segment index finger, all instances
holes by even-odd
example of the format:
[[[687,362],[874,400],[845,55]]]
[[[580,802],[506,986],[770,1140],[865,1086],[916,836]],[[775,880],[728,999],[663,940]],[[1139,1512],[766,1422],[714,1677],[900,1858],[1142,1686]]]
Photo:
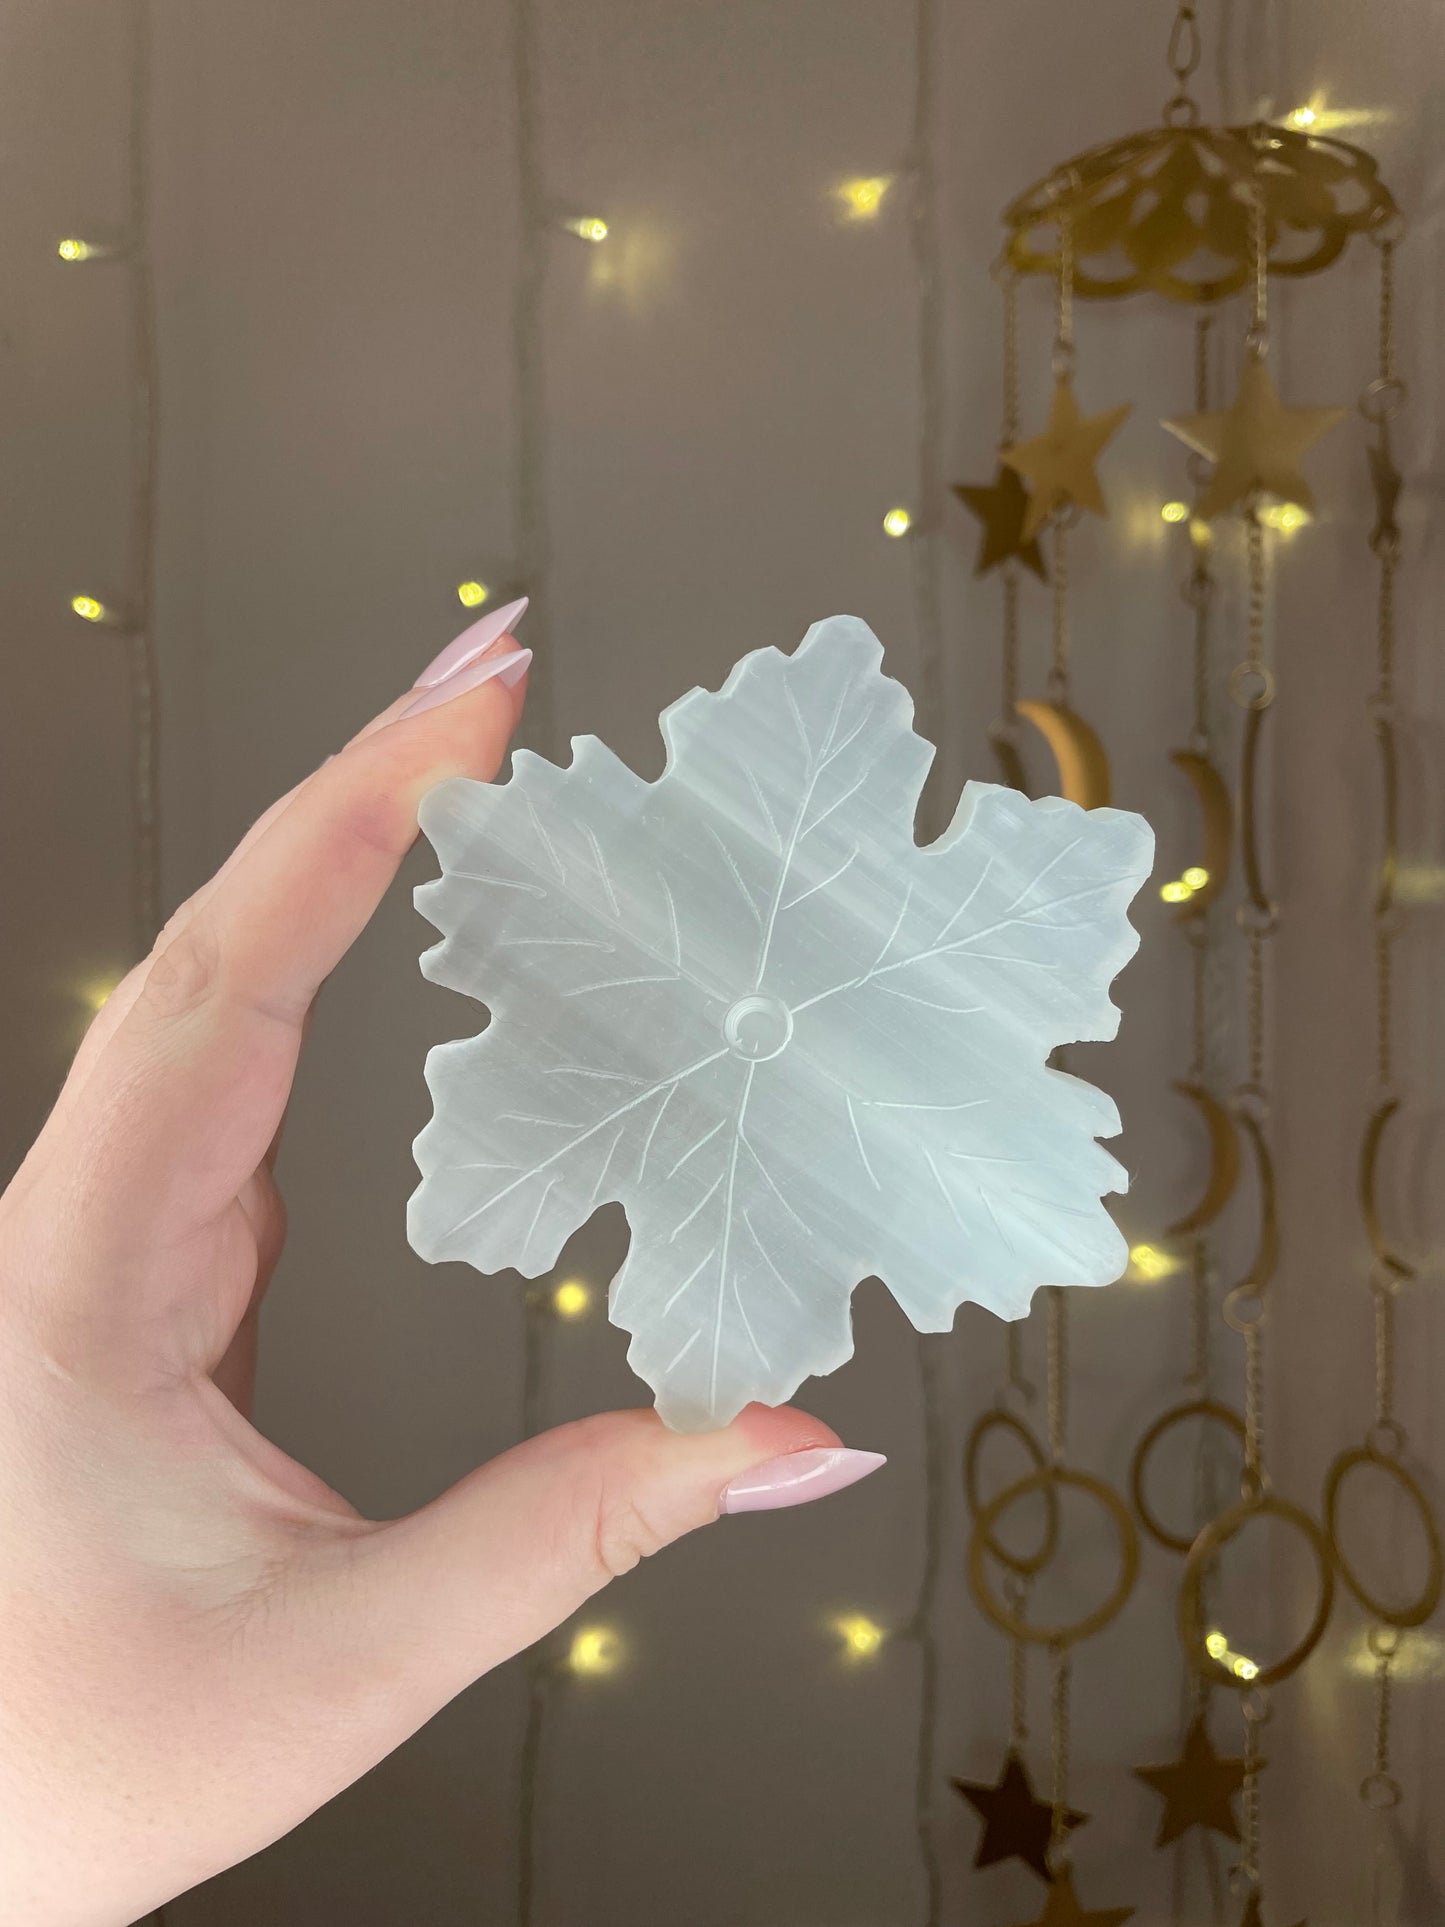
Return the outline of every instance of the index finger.
[[[100,1227],[111,1258],[157,1237],[179,1242],[216,1217],[262,1158],[283,1114],[307,1011],[318,988],[365,926],[416,836],[418,800],[434,784],[458,773],[489,781],[497,772],[520,713],[528,655],[503,638],[481,660],[470,660],[443,685],[418,688],[399,716],[356,738],[304,783],[162,937],[131,1003],[89,1067],[83,1099],[53,1120],[68,1140],[58,1164],[72,1190],[65,1217]]]

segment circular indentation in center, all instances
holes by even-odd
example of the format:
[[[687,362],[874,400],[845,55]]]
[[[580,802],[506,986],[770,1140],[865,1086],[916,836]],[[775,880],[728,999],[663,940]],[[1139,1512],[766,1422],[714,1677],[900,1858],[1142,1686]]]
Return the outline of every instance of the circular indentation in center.
[[[780,1054],[790,1040],[793,1030],[792,1013],[778,998],[762,993],[754,993],[739,1000],[729,1009],[723,1023],[723,1035],[729,1047],[740,1056],[753,1062],[768,1060]]]

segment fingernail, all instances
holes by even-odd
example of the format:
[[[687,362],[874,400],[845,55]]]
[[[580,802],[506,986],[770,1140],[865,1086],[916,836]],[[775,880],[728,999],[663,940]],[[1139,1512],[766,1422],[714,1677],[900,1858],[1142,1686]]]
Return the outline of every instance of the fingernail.
[[[449,702],[495,678],[510,687],[515,685],[531,662],[533,653],[530,649],[515,649],[474,661],[455,671],[442,682],[424,690],[417,700],[403,710],[397,720],[402,720]]]
[[[475,660],[513,627],[529,607],[529,598],[521,597],[478,619],[444,648],[417,678],[415,686],[420,689],[435,687]]]
[[[738,1477],[725,1488],[719,1502],[719,1513],[728,1514],[786,1508],[826,1497],[858,1482],[887,1463],[884,1454],[842,1448],[813,1448],[769,1460]]]

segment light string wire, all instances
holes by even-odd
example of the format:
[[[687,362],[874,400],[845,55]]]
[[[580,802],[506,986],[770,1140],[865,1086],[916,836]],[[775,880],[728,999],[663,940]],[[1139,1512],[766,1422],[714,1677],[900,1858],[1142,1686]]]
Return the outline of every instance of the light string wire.
[[[1376,685],[1367,707],[1380,751],[1384,780],[1382,847],[1372,909],[1376,1012],[1375,1100],[1382,1105],[1391,1096],[1393,1077],[1393,958],[1397,815],[1395,744],[1395,574],[1400,552],[1400,537],[1392,503],[1373,531],[1369,543],[1378,565]],[[1375,1820],[1370,1889],[1370,1927],[1384,1927],[1391,1816],[1403,1795],[1391,1755],[1392,1671],[1405,1632],[1383,1620],[1370,1627],[1367,1643],[1375,1662],[1375,1716],[1371,1766],[1358,1795]],[[1376,423],[1378,470],[1387,476],[1393,471],[1390,424],[1405,396],[1394,363],[1394,236],[1388,233],[1378,240],[1380,279],[1378,375],[1360,399],[1363,412]],[[1402,1281],[1398,1272],[1377,1263],[1371,1277],[1374,1319],[1375,1420],[1366,1449],[1380,1450],[1383,1439],[1402,1452],[1407,1439],[1395,1416],[1396,1294]]]
[[[528,685],[528,719],[544,753],[553,746],[556,718],[551,655],[546,646],[551,543],[548,485],[544,325],[552,210],[545,180],[536,19],[533,0],[510,0],[510,46],[514,96],[514,161],[519,199],[520,233],[511,336],[514,405],[513,538],[517,572],[529,598],[529,635],[535,651]],[[525,1708],[516,1787],[516,1917],[519,1927],[531,1927],[536,1917],[540,1782],[547,1712],[555,1671],[554,1647],[544,1640],[529,1648],[524,1658]],[[531,1287],[525,1297],[520,1419],[524,1438],[542,1430],[546,1408],[546,1368],[550,1322],[542,1289]]]
[[[129,287],[131,344],[130,511],[126,567],[125,638],[130,690],[131,734],[130,792],[133,839],[133,940],[138,957],[146,954],[160,928],[160,667],[154,632],[154,585],[156,534],[159,385],[153,273],[150,248],[150,152],[151,34],[150,0],[131,0],[130,105],[127,140],[128,236],[125,253]]]
[[[944,683],[939,543],[940,434],[944,405],[941,258],[937,205],[935,59],[938,25],[936,0],[915,0],[913,96],[909,156],[911,250],[916,288],[918,442],[916,484],[919,517],[911,539],[911,575],[920,670],[920,707],[938,749],[939,765],[921,827],[930,842],[945,823],[953,772]],[[915,1603],[904,1632],[919,1654],[919,1695],[914,1788],[916,1841],[924,1880],[923,1927],[941,1927],[943,1902],[941,1858],[935,1832],[935,1796],[940,1660],[936,1609],[941,1577],[948,1439],[945,1417],[945,1355],[936,1338],[925,1334],[917,1338],[922,1414],[924,1482],[924,1551]]]
[[[125,258],[129,281],[131,342],[130,505],[126,566],[125,637],[130,699],[130,802],[132,829],[132,940],[137,959],[149,951],[161,927],[160,841],[160,666],[154,631],[154,591],[158,484],[159,372],[150,225],[152,30],[150,0],[130,0],[130,101],[127,130],[128,228]],[[167,1927],[164,1904],[148,1917],[152,1927]]]
[[[1267,946],[1278,926],[1278,905],[1266,895],[1260,881],[1257,764],[1263,718],[1274,697],[1274,676],[1265,663],[1267,587],[1264,533],[1256,497],[1249,497],[1244,512],[1248,582],[1246,654],[1231,678],[1231,692],[1247,711],[1241,766],[1242,831],[1248,895],[1239,915],[1246,951],[1245,979],[1247,1075],[1235,1101],[1248,1106],[1260,1143],[1266,1143],[1269,1121],[1267,1026],[1268,1007]],[[1229,1293],[1225,1302],[1226,1321],[1243,1338],[1245,1358],[1243,1502],[1254,1504],[1265,1493],[1263,1336],[1269,1282],[1255,1275]],[[1236,1875],[1244,1888],[1256,1898],[1261,1889],[1259,1779],[1262,1768],[1261,1733],[1271,1714],[1267,1689],[1256,1685],[1241,1701],[1244,1730],[1241,1849]],[[1262,185],[1256,180],[1250,202],[1253,275],[1250,319],[1245,334],[1246,355],[1261,361],[1268,352],[1268,272],[1266,211]]]

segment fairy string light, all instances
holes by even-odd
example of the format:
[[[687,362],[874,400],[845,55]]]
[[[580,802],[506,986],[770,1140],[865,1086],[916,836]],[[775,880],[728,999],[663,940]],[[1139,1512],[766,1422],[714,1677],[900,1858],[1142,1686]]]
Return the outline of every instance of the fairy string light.
[[[1396,370],[1394,339],[1394,269],[1399,221],[1391,220],[1373,234],[1379,261],[1379,370],[1360,396],[1359,409],[1374,433],[1367,452],[1376,509],[1368,540],[1377,571],[1375,673],[1365,712],[1376,745],[1381,781],[1380,843],[1370,887],[1368,940],[1374,967],[1374,1082],[1360,1152],[1360,1204],[1370,1254],[1367,1275],[1374,1317],[1373,1418],[1360,1445],[1338,1455],[1324,1484],[1324,1517],[1334,1561],[1347,1587],[1371,1618],[1365,1641],[1373,1665],[1374,1715],[1369,1767],[1358,1795],[1372,1823],[1370,1927],[1384,1927],[1392,1818],[1403,1796],[1392,1753],[1392,1705],[1396,1666],[1405,1636],[1432,1616],[1441,1597],[1442,1555],[1438,1523],[1427,1495],[1403,1462],[1410,1441],[1396,1411],[1397,1298],[1417,1273],[1386,1236],[1379,1199],[1385,1134],[1402,1101],[1395,1083],[1393,953],[1402,917],[1396,896],[1399,836],[1397,675],[1395,582],[1402,546],[1397,510],[1402,484],[1392,445],[1392,429],[1407,396]],[[1343,1536],[1341,1490],[1352,1473],[1369,1470],[1385,1478],[1414,1510],[1424,1537],[1428,1561],[1425,1578],[1415,1598],[1383,1598],[1376,1583],[1367,1583]]]
[[[953,777],[950,752],[953,736],[945,698],[938,532],[940,473],[939,436],[943,413],[942,285],[935,153],[937,0],[915,0],[913,99],[908,161],[911,243],[916,296],[918,444],[915,486],[918,515],[908,535],[919,664],[920,708],[939,751],[940,766],[925,807],[924,834],[929,841],[943,828],[948,801],[939,792]],[[942,1867],[934,1828],[939,1676],[937,1601],[941,1574],[947,1456],[944,1355],[936,1340],[923,1336],[917,1342],[921,1392],[924,1482],[924,1544],[917,1596],[904,1632],[919,1653],[919,1695],[914,1782],[915,1832],[925,1886],[924,1927],[942,1927]]]
[[[118,638],[125,652],[129,690],[129,811],[132,837],[131,880],[132,943],[137,957],[148,951],[161,925],[160,723],[161,677],[154,628],[159,383],[153,275],[150,253],[151,176],[150,153],[151,39],[150,0],[129,0],[129,94],[126,139],[127,207],[123,239],[111,244],[68,235],[57,244],[58,258],[70,265],[88,264],[94,272],[114,263],[125,272],[127,287],[130,383],[129,472],[124,578],[119,609],[88,593],[72,595],[70,606],[77,617]]]

